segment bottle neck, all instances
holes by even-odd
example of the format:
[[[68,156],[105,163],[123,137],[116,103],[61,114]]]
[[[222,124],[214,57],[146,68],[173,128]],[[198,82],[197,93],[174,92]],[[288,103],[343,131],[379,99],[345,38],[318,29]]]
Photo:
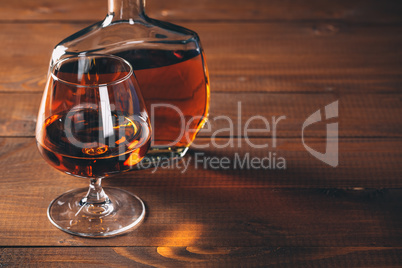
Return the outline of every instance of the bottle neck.
[[[128,20],[132,19],[134,20],[137,18],[142,17],[145,13],[145,0],[108,0],[108,15],[112,15],[114,20]]]

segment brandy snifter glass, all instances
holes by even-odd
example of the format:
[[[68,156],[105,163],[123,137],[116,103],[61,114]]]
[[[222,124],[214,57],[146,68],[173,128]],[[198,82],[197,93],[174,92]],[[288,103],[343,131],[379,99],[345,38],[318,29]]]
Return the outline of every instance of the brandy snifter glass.
[[[150,145],[151,129],[148,115],[131,66],[127,61],[117,56],[94,54],[86,54],[65,58],[54,63],[51,69],[43,96],[38,116],[36,130],[36,140],[40,153],[51,166],[65,173],[78,177],[91,179],[89,188],[76,189],[63,194],[54,200],[48,208],[48,217],[53,224],[60,229],[71,234],[90,237],[100,237],[117,235],[132,229],[144,219],[145,207],[140,198],[124,190],[113,188],[102,188],[101,180],[112,175],[133,169],[144,157]]]

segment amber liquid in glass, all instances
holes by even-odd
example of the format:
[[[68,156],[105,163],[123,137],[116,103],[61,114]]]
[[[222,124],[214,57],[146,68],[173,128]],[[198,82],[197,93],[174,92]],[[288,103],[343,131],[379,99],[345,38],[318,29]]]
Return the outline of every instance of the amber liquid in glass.
[[[129,170],[141,160],[145,155],[150,144],[149,139],[149,135],[143,127],[141,123],[122,117],[112,115],[113,126],[110,135],[104,138],[104,129],[99,118],[99,111],[88,109],[84,109],[76,111],[55,115],[47,119],[43,127],[45,135],[43,142],[39,142],[38,147],[42,154],[49,163],[57,169],[73,175],[85,177],[93,177],[106,176],[115,172],[119,172]],[[138,148],[138,144],[144,144]]]
[[[206,120],[208,112],[209,96],[209,85],[204,73],[204,67],[202,61],[203,54],[196,50],[176,50],[174,51],[166,50],[139,49],[135,50],[125,51],[114,54],[128,60],[132,65],[152,123],[152,145],[158,147],[168,146],[175,147],[188,147],[195,137],[199,129],[202,127]]]
[[[83,177],[104,177],[114,173],[130,170],[144,157],[150,145],[150,131],[146,122],[140,117],[126,117],[122,112],[127,110],[132,114],[137,113],[139,97],[135,92],[133,83],[127,82],[130,90],[119,90],[123,85],[115,85],[109,89],[105,87],[78,87],[70,85],[52,78],[52,91],[49,110],[53,111],[53,115],[46,119],[44,123],[41,136],[37,137],[39,150],[47,162],[57,169],[72,175]],[[127,76],[128,72],[102,73],[93,73],[81,76],[71,72],[77,67],[73,64],[65,64],[62,71],[57,72],[57,78],[66,81],[70,81],[78,85],[87,85],[91,86],[121,79]],[[99,66],[98,70],[105,68],[108,66]]]

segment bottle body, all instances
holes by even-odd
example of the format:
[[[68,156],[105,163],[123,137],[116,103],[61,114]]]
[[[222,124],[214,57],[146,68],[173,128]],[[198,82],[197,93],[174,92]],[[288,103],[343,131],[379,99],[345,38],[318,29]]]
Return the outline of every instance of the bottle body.
[[[147,155],[148,161],[161,157],[182,157],[207,119],[209,104],[209,80],[205,58],[198,35],[193,31],[168,23],[148,18],[142,10],[135,16],[131,15],[126,18],[120,14],[116,14],[110,11],[104,20],[82,30],[65,39],[56,46],[52,54],[51,65],[59,59],[73,55],[92,53],[112,54],[124,58],[132,65],[152,123],[153,133],[151,147]]]

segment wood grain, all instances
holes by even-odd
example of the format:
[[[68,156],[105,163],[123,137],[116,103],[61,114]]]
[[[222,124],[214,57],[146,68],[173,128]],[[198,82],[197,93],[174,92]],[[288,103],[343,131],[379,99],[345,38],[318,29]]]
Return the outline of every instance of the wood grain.
[[[402,5],[397,1],[388,0],[379,2],[374,0],[366,1],[349,1],[345,0],[333,2],[328,0],[322,1],[311,0],[299,1],[288,1],[274,0],[270,1],[258,0],[250,0],[246,2],[239,0],[223,0],[219,1],[207,0],[192,1],[186,0],[164,1],[160,0],[147,1],[147,14],[151,17],[165,20],[230,21],[236,22],[240,20],[253,21],[267,21],[277,20],[281,21],[310,20],[320,19],[325,20],[344,20],[356,22],[374,22],[378,23],[401,22],[400,13],[402,9]],[[21,21],[83,21],[96,21],[101,19],[107,14],[107,1],[91,0],[83,2],[78,0],[66,1],[56,0],[51,2],[44,0],[32,1],[24,0],[22,1],[3,1],[0,13],[2,20]]]
[[[304,22],[300,23],[185,23],[182,24],[197,31],[201,37],[206,52],[207,60],[211,76],[211,88],[213,92],[291,92],[308,93],[313,92],[337,94],[362,93],[399,93],[402,83],[402,65],[399,59],[402,57],[402,51],[398,48],[402,46],[401,26],[380,26],[352,25],[336,22]],[[0,38],[4,48],[0,51],[2,62],[0,66],[0,92],[25,92],[30,91],[41,92],[44,87],[50,57],[53,47],[64,38],[89,24],[67,24],[49,23],[43,24],[25,23],[19,24],[3,23]]]
[[[248,93],[229,94],[223,93],[211,93],[210,121],[201,132],[199,136],[208,137],[228,137],[232,136],[241,137],[246,135],[250,137],[274,137],[274,122],[276,122],[276,137],[300,137],[304,121],[314,112],[337,100],[339,104],[339,119],[324,121],[314,124],[304,130],[305,137],[326,137],[326,123],[331,123],[339,121],[339,136],[344,137],[401,137],[400,126],[400,119],[398,115],[402,114],[401,98],[400,94],[388,95],[384,94],[350,95],[324,94],[282,94]],[[33,136],[36,123],[36,119],[41,97],[40,93],[13,94],[8,93],[0,93],[0,136]],[[263,116],[268,122],[270,130],[261,118],[250,119],[254,116]],[[329,136],[333,137],[336,133],[328,132]],[[244,132],[245,128],[250,129],[247,133]],[[258,129],[261,131],[255,131],[251,129]],[[282,120],[278,121],[282,115]],[[251,120],[248,125],[247,120]]]
[[[0,59],[0,232],[0,267],[27,266],[121,267],[402,267],[402,141],[401,137],[402,37],[402,2],[390,0],[381,1],[251,0],[247,2],[238,0],[203,0],[147,1],[147,13],[152,17],[178,23],[199,33],[206,53],[211,79],[211,96],[210,131],[204,129],[194,145],[207,145],[203,148],[192,147],[184,160],[189,166],[184,172],[183,161],[169,167],[129,172],[104,181],[105,187],[119,187],[139,195],[146,202],[147,212],[145,223],[131,233],[110,239],[86,239],[69,235],[53,227],[46,217],[46,210],[51,200],[67,190],[87,186],[88,181],[63,174],[46,164],[39,154],[33,137],[37,113],[52,48],[65,37],[104,17],[106,13],[106,0],[69,1],[25,0],[3,2],[0,11]],[[330,132],[327,140],[326,123],[339,122],[339,166],[333,168],[310,155],[301,142],[301,125],[311,113],[338,99],[340,117],[310,126],[305,132],[306,144],[317,151],[324,152],[326,141],[333,145],[335,134]],[[238,159],[268,157],[269,153],[286,160],[286,168],[235,168],[215,167],[206,159],[225,158],[232,164]],[[246,140],[244,132],[237,131],[252,115],[260,115],[269,119],[271,130],[262,132],[251,132]],[[234,120],[234,139],[229,139],[229,130],[212,134],[229,126],[222,116]],[[278,124],[276,145],[273,140],[272,117],[287,116]],[[261,120],[254,120],[249,128],[265,128]],[[258,149],[250,144],[268,144],[267,148]],[[242,106],[241,116],[236,113],[239,100]]]
[[[86,182],[66,177],[61,179],[54,176],[54,180],[36,181],[26,178],[25,184],[8,183],[6,193],[0,205],[2,216],[0,223],[0,246],[157,246],[161,247],[174,246],[224,247],[228,246],[237,247],[264,246],[274,247],[291,246],[315,246],[322,247],[335,246],[339,247],[352,246],[366,247],[377,246],[392,246],[401,247],[402,235],[400,231],[402,194],[402,190],[380,190],[352,189],[348,190],[312,188],[308,189],[280,188],[192,188],[176,186],[172,187],[129,187],[115,179],[106,184],[124,189],[139,195],[146,202],[147,212],[146,220],[135,230],[125,235],[109,239],[86,239],[67,234],[54,227],[46,218],[46,210],[51,200],[66,191],[79,187],[85,187]]]
[[[195,167],[193,161],[185,172],[178,168],[163,168],[154,172],[150,169],[123,174],[113,179],[105,180],[104,185],[122,188],[139,195],[146,203],[148,214],[145,222],[136,230],[124,236],[105,240],[79,238],[64,233],[53,227],[46,217],[46,209],[52,199],[68,190],[87,186],[87,181],[62,174],[51,167],[40,157],[33,138],[1,138],[0,184],[2,216],[0,220],[0,246],[157,246],[161,247],[178,246],[212,247],[221,246],[243,247],[256,246],[280,247],[285,246],[402,246],[401,216],[402,193],[401,189],[387,189],[387,187],[401,187],[401,154],[398,148],[401,144],[391,140],[353,140],[349,143],[341,143],[341,165],[336,169],[330,168],[308,155],[299,144],[280,140],[276,153],[287,159],[288,165],[286,170],[238,169],[232,170]],[[205,150],[205,156],[231,157],[235,150],[222,154],[222,150]],[[252,151],[243,144],[241,156],[248,152],[254,157],[265,156],[263,151]],[[309,144],[315,148],[320,144],[309,139]],[[262,141],[253,139],[254,144]],[[187,158],[194,157],[194,151]],[[379,189],[369,189],[364,187],[374,187]]]
[[[100,247],[87,247],[78,249],[69,247],[61,248],[6,248],[0,249],[0,264],[7,266],[14,266],[22,263],[32,266],[61,267],[68,263],[77,267],[184,267],[276,267],[374,267],[382,268],[387,267],[396,267],[402,265],[402,248],[387,248],[375,247],[365,248],[347,247],[343,248],[331,247],[320,248],[314,247],[250,247],[246,248],[226,247],[117,247],[110,248]]]
[[[277,188],[288,187],[306,188],[311,187],[320,188],[402,188],[402,166],[401,141],[390,139],[341,139],[339,146],[339,166],[334,168],[320,161],[309,154],[303,146],[300,139],[277,139],[277,148],[254,149],[244,141],[238,144],[238,139],[234,140],[235,148],[215,148],[208,138],[199,138],[196,143],[211,146],[204,149],[191,149],[186,158],[172,166],[167,167],[160,164],[160,168],[153,168],[119,175],[117,182],[130,187],[162,187],[173,188],[177,187],[190,188],[269,188],[273,187]],[[60,182],[83,182],[85,187],[86,181],[73,179],[58,172],[47,164],[38,153],[34,138],[2,138],[0,145],[0,168],[7,171],[0,176],[1,180],[0,188],[5,190],[24,183],[25,178],[29,177],[30,185],[36,185],[40,187],[54,181],[56,186],[61,186]],[[268,157],[271,152],[271,167],[266,159],[263,166],[241,165],[246,157],[262,159]],[[318,151],[325,151],[325,139],[306,139],[307,144]],[[218,165],[211,162],[211,158],[228,159],[230,168],[225,165]],[[251,143],[258,144],[271,143],[270,139],[250,139]],[[286,170],[278,165],[273,163],[275,154],[277,164],[280,158],[284,158],[286,163]],[[229,143],[229,139],[217,139],[216,143],[221,145]],[[114,180],[105,180],[112,185]],[[33,173],[32,170],[41,170]]]

